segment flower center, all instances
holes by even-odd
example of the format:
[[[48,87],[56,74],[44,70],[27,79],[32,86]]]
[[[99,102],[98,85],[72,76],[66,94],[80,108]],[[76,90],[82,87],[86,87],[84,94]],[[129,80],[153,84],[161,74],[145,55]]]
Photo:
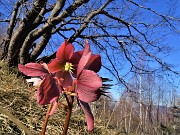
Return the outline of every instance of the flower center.
[[[65,71],[72,72],[73,68],[74,69],[72,64],[68,62],[66,62],[64,69]]]

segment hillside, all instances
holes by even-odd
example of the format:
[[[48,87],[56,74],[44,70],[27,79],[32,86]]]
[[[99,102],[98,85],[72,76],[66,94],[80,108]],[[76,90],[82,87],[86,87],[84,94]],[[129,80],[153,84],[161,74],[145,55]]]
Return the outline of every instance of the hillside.
[[[20,74],[17,69],[13,68],[8,68],[2,60],[0,63],[0,134],[4,135],[8,134],[13,135],[24,135],[26,129],[34,135],[40,135],[47,109],[47,106],[41,106],[37,104],[36,91],[32,85],[27,83],[24,78]],[[138,135],[140,131],[138,118],[139,116],[139,108],[137,103],[132,104],[132,101],[126,97],[121,97],[119,101],[114,104],[111,98],[107,98],[103,96],[100,100],[91,105],[93,112],[95,116],[95,128],[91,135],[126,135],[124,134],[133,135]],[[172,135],[178,135],[179,129],[179,117],[177,111],[178,108],[172,108],[164,106],[159,106],[153,105],[152,110],[153,114],[147,113],[146,114],[147,127],[145,131],[145,135],[159,135],[163,134]],[[68,135],[86,135],[88,134],[85,120],[84,115],[81,109],[75,104],[71,118],[70,122],[70,126],[68,131]],[[60,135],[62,132],[65,119],[66,110],[60,107],[59,104],[57,111],[50,117],[47,128],[46,135]],[[144,104],[145,113],[146,109],[150,107]],[[149,118],[148,119],[147,115],[148,114]]]
[[[21,77],[16,69],[11,68],[11,69],[7,68],[6,64],[4,62],[0,62],[0,118],[0,134],[4,135],[8,134],[13,135],[17,135],[24,134],[24,132],[16,123],[11,117],[9,117],[7,113],[4,114],[1,112],[5,111],[9,112],[11,114],[21,121],[21,123],[25,125],[31,132],[32,134],[37,135],[35,134],[40,134],[43,123],[44,117],[46,113],[47,106],[41,106],[37,104],[36,98],[35,91],[31,85],[26,83],[22,77]],[[74,107],[75,109],[73,112],[70,123],[70,126],[68,131],[68,135],[84,135],[88,134],[87,129],[84,118],[84,114],[82,112],[79,108],[80,107]],[[66,111],[59,107],[58,109],[53,116],[51,116],[47,127],[47,131],[46,134],[49,135],[57,135],[61,134],[63,127],[64,119]],[[117,134],[116,130],[105,129],[100,120],[96,119],[95,122],[95,129],[92,134],[96,135],[98,134],[102,134],[106,133],[104,131],[109,134]]]

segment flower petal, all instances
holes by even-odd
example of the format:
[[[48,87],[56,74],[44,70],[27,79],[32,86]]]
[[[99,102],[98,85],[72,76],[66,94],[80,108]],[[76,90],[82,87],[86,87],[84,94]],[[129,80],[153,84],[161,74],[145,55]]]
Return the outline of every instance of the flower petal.
[[[74,64],[78,64],[83,54],[83,51],[78,51],[74,53],[71,59],[71,62],[74,66]]]
[[[66,63],[64,62],[69,61],[72,56],[74,52],[74,47],[70,42],[69,44],[67,40],[65,40],[61,45],[57,51],[56,56],[56,57],[59,61],[61,63]]]
[[[56,72],[61,71],[63,66],[61,62],[60,64],[60,61],[57,59],[52,59],[48,65],[48,68],[51,73],[55,73]]]
[[[94,118],[89,105],[87,105],[89,104],[82,101],[80,99],[79,102],[83,111],[85,115],[86,123],[87,121],[88,131],[91,132],[94,128]]]
[[[52,76],[48,75],[49,76],[45,76],[45,77],[39,88],[37,92],[37,99],[39,104],[42,105],[48,104],[53,102],[59,98],[60,93],[58,87],[57,88],[55,80]]]
[[[66,88],[67,86],[71,86],[73,81],[71,76],[69,72],[65,71],[60,71],[56,73],[56,77],[59,79],[63,78],[64,80],[63,79],[62,84],[63,88]]]
[[[83,51],[83,53],[78,65],[77,70],[77,79],[78,77],[83,69],[84,69],[89,60],[90,60],[92,53],[90,50],[90,47],[88,42],[86,39],[85,43],[85,47]]]
[[[66,46],[65,53],[65,57],[66,61],[68,61],[69,62],[72,57],[74,53],[74,46],[70,43],[69,42]]]
[[[79,52],[75,52],[72,57],[70,62],[72,63],[74,71],[73,69],[72,72],[73,70],[73,75],[72,73],[73,77],[75,77],[76,79],[77,75],[77,70],[78,64],[82,56],[83,52],[84,51],[77,51]]]
[[[83,70],[78,79],[77,80],[77,92],[79,99],[85,102],[92,102],[97,100],[97,98],[98,100],[101,94],[98,91],[99,88],[102,87],[102,81],[100,77],[93,71],[87,70]]]
[[[78,79],[77,80],[77,87],[82,87],[83,89],[87,89],[84,91],[95,91],[99,88],[102,87],[102,81],[100,77],[99,78],[98,74],[93,71],[89,70],[83,70]]]
[[[45,62],[41,62],[43,63],[39,63],[48,71],[49,71],[48,66]]]
[[[90,59],[87,64],[86,63],[85,69],[92,70],[97,73],[101,68],[102,62],[101,64],[101,59],[100,55],[92,55]]]
[[[45,69],[43,65],[36,63],[29,63],[25,65],[18,64],[18,67],[21,72],[28,76],[41,76],[45,75],[49,73],[48,70]]]
[[[83,101],[89,103],[93,102],[98,100],[102,94],[101,94],[99,90],[95,92],[83,91],[85,90],[79,89],[78,94],[78,98]]]
[[[78,78],[80,74],[85,67],[91,57],[92,53],[90,52],[86,53],[88,54],[84,54],[84,52],[79,62],[77,69],[77,78]]]
[[[56,110],[57,110],[58,106],[58,102],[56,100],[53,104],[53,106],[49,114],[50,116],[53,115]]]
[[[87,39],[86,41],[85,39],[85,45],[84,49],[83,54],[86,54],[90,52],[90,46]]]

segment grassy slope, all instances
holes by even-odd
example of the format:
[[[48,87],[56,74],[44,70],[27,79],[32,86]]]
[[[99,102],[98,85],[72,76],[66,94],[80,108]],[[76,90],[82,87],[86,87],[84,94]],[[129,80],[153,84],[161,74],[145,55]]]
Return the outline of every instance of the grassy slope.
[[[27,126],[30,131],[31,129],[32,134],[40,134],[47,106],[39,106],[36,101],[36,97],[35,93],[30,86],[26,83],[22,77],[17,77],[18,73],[16,69],[8,69],[5,63],[4,62],[0,62],[0,106],[1,106],[16,117],[18,119],[26,126]],[[68,132],[68,135],[84,135],[88,134],[87,131],[87,127],[86,127],[83,113],[78,109],[77,110],[73,112],[73,114],[71,118],[70,125]],[[50,116],[50,120],[47,127],[47,131],[46,134],[49,135],[60,135],[63,128],[63,124],[66,111],[64,110],[59,107],[59,108],[51,118]],[[7,115],[0,113],[0,134],[4,134],[4,135],[8,134],[17,135],[24,134],[24,131],[20,128],[12,121],[10,119]],[[91,134],[98,135],[105,134],[104,129],[104,128],[99,121],[100,120],[96,120],[95,131]],[[108,130],[106,130],[106,134],[110,134],[113,135],[118,134],[114,131]]]

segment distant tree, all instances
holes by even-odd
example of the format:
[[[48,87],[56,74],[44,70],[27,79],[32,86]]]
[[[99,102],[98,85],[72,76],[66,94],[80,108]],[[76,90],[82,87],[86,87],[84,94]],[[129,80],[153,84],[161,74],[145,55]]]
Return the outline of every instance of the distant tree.
[[[167,12],[158,12],[147,6],[152,4],[148,1],[141,0],[137,2],[136,0],[78,0],[29,0],[31,1],[23,0],[13,0],[9,6],[7,1],[1,1],[1,10],[2,16],[0,21],[3,27],[7,26],[7,31],[3,40],[1,43],[1,47],[3,47],[2,58],[6,60],[10,66],[17,66],[18,63],[24,64],[30,62],[40,60],[47,62],[56,55],[54,51],[49,57],[41,53],[46,49],[53,48],[57,48],[57,44],[60,45],[64,39],[68,39],[69,42],[75,42],[81,45],[82,39],[89,39],[94,46],[94,49],[101,53],[103,58],[107,62],[102,66],[115,76],[120,83],[125,83],[121,76],[121,72],[125,65],[130,68],[125,71],[128,72],[137,72],[140,67],[134,63],[136,63],[140,56],[140,51],[143,56],[141,61],[146,61],[148,64],[154,62],[159,64],[166,70],[171,70],[170,66],[161,60],[159,56],[164,53],[168,53],[169,49],[167,49],[161,41],[164,35],[173,30],[175,32],[178,27],[180,19],[174,13],[174,5],[176,1],[170,1],[171,5],[167,8]],[[157,68],[151,68],[151,71],[155,71]],[[149,71],[142,69],[144,73]],[[47,52],[50,53],[51,49]]]

